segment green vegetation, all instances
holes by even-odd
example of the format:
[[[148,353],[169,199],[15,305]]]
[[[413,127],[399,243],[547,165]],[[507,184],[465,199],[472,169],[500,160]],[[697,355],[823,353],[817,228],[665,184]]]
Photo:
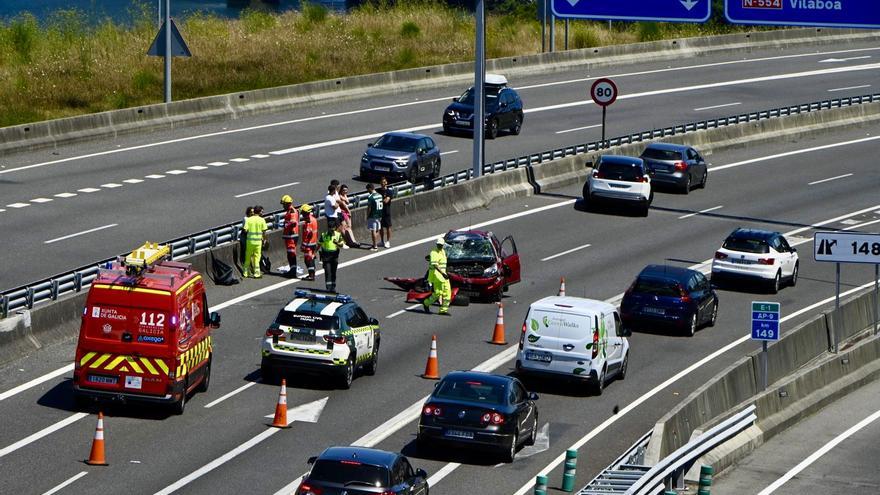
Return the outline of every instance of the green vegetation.
[[[473,14],[429,0],[391,4],[368,4],[346,14],[334,13],[317,4],[304,3],[301,11],[276,14],[248,10],[236,21],[200,14],[191,15],[178,24],[194,56],[173,61],[174,93],[175,100],[346,76],[471,60],[473,55]],[[89,26],[81,12],[61,11],[42,24],[27,13],[0,26],[0,126],[161,102],[163,97],[162,59],[144,55],[156,34],[155,19],[147,4],[141,4],[133,26],[122,26],[108,21]],[[716,20],[706,25],[615,23],[610,30],[605,22],[570,22],[569,48],[578,48],[719,33],[737,29]],[[495,5],[487,18],[487,56],[491,58],[537,53],[541,50],[541,28],[532,8],[517,0],[505,0]],[[557,22],[557,49],[563,49],[563,22]]]

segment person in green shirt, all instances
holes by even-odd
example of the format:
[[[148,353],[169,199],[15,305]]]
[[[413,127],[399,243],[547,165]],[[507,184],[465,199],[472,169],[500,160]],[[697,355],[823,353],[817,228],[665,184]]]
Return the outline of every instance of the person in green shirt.
[[[376,251],[382,225],[382,220],[384,204],[382,195],[375,191],[375,186],[371,183],[366,186],[368,194],[367,200],[368,202],[367,227],[371,234],[372,240],[372,251]]]
[[[263,206],[255,206],[253,215],[248,217],[245,221],[242,229],[245,233],[245,258],[243,270],[243,276],[246,278],[253,276],[253,278],[261,278],[260,263],[262,247],[266,241],[266,233],[268,228],[266,223],[262,216]]]
[[[324,232],[320,235],[319,242],[320,253],[324,271],[326,289],[331,292],[336,292],[336,275],[340,249],[344,242],[341,231],[342,227],[340,223],[336,222]]]

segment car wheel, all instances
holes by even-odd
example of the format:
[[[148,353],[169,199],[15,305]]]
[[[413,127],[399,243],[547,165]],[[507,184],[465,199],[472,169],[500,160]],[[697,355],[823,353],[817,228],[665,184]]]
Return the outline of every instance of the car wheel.
[[[203,393],[207,392],[210,384],[211,372],[211,368],[212,356],[209,356],[207,363],[205,365],[204,376],[202,381],[198,387],[198,391]]]
[[[522,121],[522,116],[519,115],[514,118],[514,123],[510,130],[513,135],[518,135],[521,133]]]
[[[625,355],[618,374],[618,378],[621,380],[625,380],[628,368],[628,351]]]
[[[692,316],[690,320],[689,324],[686,330],[686,336],[692,337],[695,335],[698,324],[697,316],[696,311]]]
[[[451,135],[452,133],[449,126],[447,124],[443,124],[443,133],[447,135]]]
[[[489,122],[487,127],[485,131],[486,137],[488,139],[495,139],[498,134],[498,124],[497,119],[493,118]]]
[[[379,358],[379,343],[377,340],[373,350],[373,354],[371,359],[364,368],[365,374],[371,376],[375,375],[377,370]]]
[[[777,294],[781,288],[781,271],[777,271],[772,283],[771,282],[770,290],[771,294]]]
[[[599,376],[593,388],[594,395],[599,396],[603,394],[605,384],[606,374],[606,370],[604,365]]]
[[[409,172],[408,179],[407,179],[411,184],[416,185],[418,181],[418,177],[417,166],[413,165]]]
[[[173,414],[178,415],[182,415],[185,411],[186,404],[187,398],[188,383],[188,379],[185,379],[182,394],[180,399],[172,405],[172,410]]]
[[[343,371],[343,373],[340,379],[340,388],[348,390],[351,386],[353,381],[355,368],[354,359],[350,357],[347,362]]]
[[[438,158],[434,163],[430,177],[431,179],[435,179],[439,177],[440,176],[441,162],[440,158]]]
[[[533,446],[536,442],[539,424],[537,415],[536,413],[535,419],[533,423],[531,433],[528,439],[525,444],[527,446]]]
[[[692,184],[692,182],[689,172],[681,189],[681,192],[686,195],[690,192]]]
[[[789,285],[793,287],[796,286],[798,278],[799,270],[799,263],[796,263],[794,267],[793,271]]]
[[[714,327],[716,323],[717,320],[718,308],[719,305],[717,299],[716,299],[713,305],[711,317],[707,324],[708,327]]]
[[[504,462],[510,463],[514,462],[515,456],[517,451],[518,443],[518,435],[515,431],[510,443],[504,453],[504,457],[503,458]]]
[[[703,171],[701,182],[699,186],[702,190],[703,189],[707,186],[706,185],[708,178],[708,173],[707,171]]]

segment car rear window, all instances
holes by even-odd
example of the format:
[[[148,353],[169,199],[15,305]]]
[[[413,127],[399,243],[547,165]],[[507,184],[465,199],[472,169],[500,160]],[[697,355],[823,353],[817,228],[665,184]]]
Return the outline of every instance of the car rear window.
[[[434,394],[436,398],[479,402],[483,402],[491,404],[501,404],[504,396],[505,385],[498,383],[488,383],[478,380],[465,380],[445,379],[438,387]]]
[[[305,328],[319,330],[331,330],[339,328],[338,317],[331,315],[324,315],[309,313],[298,313],[282,310],[276,318],[274,325],[276,328],[281,326],[297,328]]]
[[[660,149],[646,148],[640,157],[645,158],[659,160],[681,160],[682,158],[680,152],[671,150],[664,150]]]
[[[740,237],[728,237],[723,244],[723,248],[734,251],[753,253],[769,253],[769,245],[765,240],[744,238]]]
[[[310,480],[337,483],[344,485],[348,484],[375,487],[389,487],[389,473],[385,467],[367,464],[356,461],[320,460],[315,462],[308,476]]]
[[[637,164],[605,162],[601,162],[598,169],[603,175],[607,179],[615,180],[634,181],[643,176],[643,171],[641,166]]]
[[[633,292],[657,296],[676,297],[680,296],[679,285],[676,281],[659,279],[653,278],[641,277],[637,279]]]

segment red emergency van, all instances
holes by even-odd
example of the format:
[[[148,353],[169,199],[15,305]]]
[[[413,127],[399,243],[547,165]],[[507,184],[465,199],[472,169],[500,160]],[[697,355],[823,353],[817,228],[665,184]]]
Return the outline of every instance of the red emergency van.
[[[148,243],[100,271],[89,291],[83,312],[76,352],[73,384],[76,401],[80,406],[93,401],[146,402],[171,404],[174,413],[183,414],[188,394],[195,390],[206,391],[209,384],[213,352],[211,330],[220,326],[219,313],[210,313],[202,276],[187,263],[168,261],[169,247]]]

